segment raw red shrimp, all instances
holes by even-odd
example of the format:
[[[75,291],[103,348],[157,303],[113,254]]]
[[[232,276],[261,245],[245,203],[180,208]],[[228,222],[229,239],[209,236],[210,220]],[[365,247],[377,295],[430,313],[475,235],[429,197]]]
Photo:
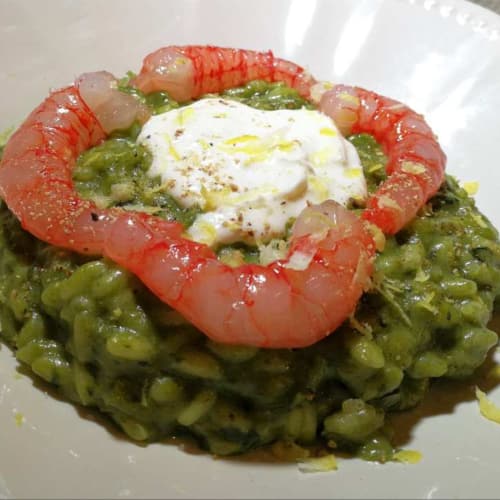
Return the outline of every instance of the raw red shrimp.
[[[150,226],[151,219],[122,218],[114,225],[106,240],[105,254],[114,261],[132,271],[162,300],[181,312],[185,317],[213,340],[224,343],[251,345],[272,348],[304,347],[319,341],[337,328],[353,311],[371,276],[373,264],[374,246],[371,237],[358,218],[336,202],[328,201],[320,205],[306,208],[299,217],[295,225],[288,257],[267,266],[249,264],[233,267],[223,264],[206,245],[176,237]]]
[[[266,266],[248,265],[233,268],[220,262],[210,247],[182,238],[183,225],[136,212],[132,213],[117,209],[99,210],[92,202],[80,199],[74,190],[70,172],[82,151],[100,142],[113,127],[126,125],[127,120],[143,117],[144,109],[130,101],[125,102],[126,119],[113,112],[113,101],[123,105],[123,96],[117,94],[113,79],[107,74],[85,74],[74,86],[55,92],[35,110],[8,143],[0,168],[0,193],[26,229],[39,238],[51,244],[84,253],[100,254],[113,260],[133,272],[160,298],[178,310],[210,337],[219,342],[281,348],[307,346],[323,338],[338,327],[354,309],[364,289],[368,286],[373,266],[374,244],[366,228],[353,214],[333,201],[305,209],[298,219],[294,229],[287,258]]]
[[[145,58],[140,73],[131,83],[143,92],[166,91],[176,100],[181,102],[196,98],[203,94],[217,92],[242,85],[249,81],[258,79],[273,82],[281,81],[294,88],[304,97],[309,97],[311,86],[316,82],[309,73],[294,63],[275,57],[271,51],[264,52],[209,46],[170,46],[159,49]]]
[[[333,119],[345,135],[352,133],[368,133],[374,136],[382,145],[388,157],[386,171],[389,177],[367,201],[367,205],[362,215],[363,219],[375,224],[386,234],[394,234],[412,220],[428,199],[436,193],[443,182],[446,158],[432,131],[421,116],[406,106],[396,101],[360,88],[341,85],[336,85],[333,89],[323,93],[318,108]]]
[[[104,237],[112,221],[122,213],[119,209],[101,210],[89,201],[81,199],[74,190],[72,179],[72,169],[80,153],[97,144],[106,137],[106,133],[114,129],[129,126],[135,119],[142,120],[146,118],[145,108],[134,98],[116,90],[116,80],[108,73],[101,72],[83,75],[77,80],[77,87],[71,86],[55,92],[33,111],[7,144],[3,154],[0,171],[0,195],[20,221],[23,227],[40,239],[57,246],[83,253],[102,254]],[[88,104],[82,98],[82,94],[88,97]],[[95,106],[92,111],[89,104]],[[107,127],[105,132],[102,123]]]

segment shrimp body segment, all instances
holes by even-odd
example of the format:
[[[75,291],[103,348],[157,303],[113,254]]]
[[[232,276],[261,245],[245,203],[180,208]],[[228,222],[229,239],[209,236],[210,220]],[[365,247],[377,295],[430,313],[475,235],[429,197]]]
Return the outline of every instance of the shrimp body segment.
[[[252,80],[263,80],[273,82],[281,81],[294,88],[304,97],[309,97],[310,89],[316,81],[301,67],[291,62],[275,57],[271,51],[264,52],[209,46],[170,46],[159,49],[145,58],[140,73],[131,83],[146,94],[155,91],[166,91],[175,99],[181,102],[196,98],[206,93],[218,92],[244,84]]]
[[[429,126],[424,121],[423,117],[399,102],[360,88],[341,85],[337,85],[322,95],[319,105],[320,110],[331,117],[337,124],[344,134],[365,132],[371,134],[383,147],[388,158],[386,170],[389,177],[367,201],[367,206],[362,215],[363,219],[375,224],[386,234],[394,234],[414,218],[418,211],[438,190],[444,180],[446,157]]]
[[[371,237],[360,220],[342,206],[331,200],[316,206],[307,207],[297,220],[288,257],[267,266],[247,264],[233,268],[220,262],[207,246],[177,237],[169,237],[168,232],[150,226],[151,219],[123,218],[114,225],[106,241],[105,255],[134,273],[161,299],[179,311],[192,323],[212,339],[218,342],[276,348],[302,347],[310,345],[329,335],[351,314],[369,282],[373,267],[374,245]],[[302,265],[294,266],[294,260],[305,261]]]

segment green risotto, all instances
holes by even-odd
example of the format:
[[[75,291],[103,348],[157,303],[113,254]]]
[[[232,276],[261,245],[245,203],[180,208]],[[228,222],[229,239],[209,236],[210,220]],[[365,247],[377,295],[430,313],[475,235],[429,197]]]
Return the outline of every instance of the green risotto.
[[[150,442],[174,436],[191,436],[204,448],[218,455],[238,454],[270,444],[293,455],[310,446],[348,451],[369,460],[388,461],[394,454],[385,414],[410,408],[422,401],[433,378],[469,376],[485,359],[488,352],[497,342],[497,334],[487,328],[500,287],[500,246],[497,232],[453,178],[448,177],[441,190],[403,231],[388,239],[384,250],[377,257],[372,289],[363,295],[353,316],[329,337],[308,348],[271,350],[218,344],[210,340],[153,295],[132,275],[107,260],[93,260],[44,244],[25,232],[3,203],[0,208],[0,337],[15,350],[17,359],[31,368],[36,375],[56,386],[65,398],[107,414],[133,441]],[[152,158],[146,150],[134,143],[139,128],[133,127],[81,155],[74,173],[75,186],[82,196],[93,199],[99,206],[141,210],[190,226],[200,209],[183,209],[157,179],[146,175]],[[280,84],[253,82],[224,95],[262,109],[297,108],[309,105],[293,91]],[[371,136],[360,135],[349,138],[358,151],[371,192],[384,178],[384,154]],[[162,92],[147,97],[125,87],[124,91],[133,92],[157,113],[179,106]],[[256,247],[230,247],[249,262],[260,259]]]

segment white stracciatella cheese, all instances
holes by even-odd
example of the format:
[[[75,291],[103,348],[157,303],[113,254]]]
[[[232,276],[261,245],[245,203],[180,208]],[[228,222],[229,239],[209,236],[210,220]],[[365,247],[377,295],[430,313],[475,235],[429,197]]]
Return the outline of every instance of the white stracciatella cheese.
[[[298,215],[309,203],[317,204],[330,198],[344,205],[351,199],[363,200],[367,195],[366,184],[358,156],[353,146],[343,138],[330,118],[319,112],[305,109],[266,111],[257,110],[237,102],[218,98],[210,98],[152,117],[144,126],[137,140],[149,149],[153,156],[150,175],[160,176],[168,191],[184,208],[198,204],[203,211],[187,231],[188,237],[214,247],[239,241],[255,245],[283,236],[287,223]]]

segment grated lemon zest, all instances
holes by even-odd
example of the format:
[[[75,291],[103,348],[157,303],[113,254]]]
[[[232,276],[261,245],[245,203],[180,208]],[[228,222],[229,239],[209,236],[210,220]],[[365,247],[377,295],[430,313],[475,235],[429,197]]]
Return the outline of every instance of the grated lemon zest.
[[[240,266],[244,264],[244,257],[241,251],[229,248],[226,248],[221,251],[218,256],[220,261],[232,267]]]
[[[1,132],[0,133],[0,147],[5,145],[10,137],[13,133],[15,129],[14,125],[5,129]]]
[[[417,302],[417,306],[427,310],[433,314],[437,314],[438,313],[438,309],[434,306],[431,303],[435,296],[435,292],[431,292],[426,295],[426,297],[425,295],[421,301]]]
[[[328,186],[324,179],[310,175],[309,175],[307,180],[309,185],[316,196],[318,200],[316,200],[320,203],[324,201],[329,198],[329,193]]]
[[[210,147],[208,143],[205,139],[201,138],[198,141],[198,142],[203,150],[207,150]]]
[[[259,141],[259,137],[258,136],[246,134],[247,135],[243,135],[230,138],[224,141],[223,140],[223,144],[234,146],[241,143],[246,143],[252,141]]]
[[[174,159],[174,160],[179,161],[181,160],[181,157],[175,148],[169,136],[167,136],[165,137],[168,145],[169,153]]]
[[[189,107],[184,107],[179,113],[177,116],[177,121],[179,125],[185,125],[187,121],[191,119],[194,115],[195,114],[195,110],[193,108]]]
[[[248,158],[245,162],[245,166],[254,163],[263,162],[276,150],[287,152],[292,151],[297,145],[297,141],[292,141],[284,140],[278,137],[272,137],[265,140],[254,135],[240,135],[226,140],[219,144],[218,148],[228,154],[241,153],[248,155]]]
[[[326,136],[331,136],[333,137],[337,135],[337,133],[334,129],[326,127],[320,129],[320,134]]]
[[[428,280],[430,277],[430,275],[426,273],[420,268],[419,268],[416,274],[415,279],[416,282],[420,282],[420,283],[428,281]]]
[[[466,181],[462,183],[462,188],[466,191],[469,196],[473,196],[478,193],[479,186],[479,182],[475,181]]]
[[[174,62],[177,65],[181,65],[181,66],[186,64],[190,61],[187,58],[183,57],[177,57]]]
[[[422,164],[414,162],[408,161],[404,161],[402,164],[401,170],[405,172],[414,174],[419,175],[425,172],[427,170],[426,169]]]
[[[379,197],[378,204],[381,207],[385,207],[392,208],[396,210],[401,212],[402,211],[402,207],[394,200],[388,196],[387,195],[383,195]]]
[[[415,464],[419,463],[422,459],[422,455],[419,451],[411,450],[401,450],[393,454],[393,460],[399,462],[407,464]]]
[[[359,98],[348,93],[344,92],[340,93],[339,93],[338,97],[344,101],[348,103],[354,104],[355,106],[359,106],[360,102]]]
[[[205,221],[199,221],[196,225],[196,229],[198,230],[197,241],[205,244],[210,247],[216,240],[217,236],[217,232],[215,227],[211,224]]]
[[[493,422],[500,424],[500,407],[496,405],[487,397],[485,393],[476,386],[475,391],[476,398],[478,399],[480,412],[484,417]]]
[[[372,223],[368,222],[367,226],[370,232],[375,243],[376,250],[380,252],[384,250],[386,242],[386,239],[384,234],[380,228],[376,225]]]
[[[309,458],[298,461],[298,467],[300,472],[307,473],[327,472],[336,471],[338,468],[337,461],[335,455],[331,454],[321,457],[313,458]]]
[[[223,203],[231,195],[231,190],[228,186],[218,190],[210,190],[202,186],[200,192],[203,198],[205,203],[203,207],[204,211],[209,211],[213,210]]]
[[[320,166],[326,163],[329,159],[332,153],[331,149],[329,148],[323,148],[323,149],[314,152],[314,153],[310,154],[309,158],[312,164],[316,166]]]
[[[307,269],[313,258],[314,254],[310,253],[306,253],[299,251],[295,251],[289,258],[287,263],[283,266],[287,268],[300,271]]]
[[[21,427],[25,422],[25,418],[23,414],[19,412],[15,412],[14,416],[15,422],[17,427]]]
[[[334,83],[325,81],[323,82],[318,82],[312,86],[310,91],[311,99],[313,102],[318,103],[321,99],[322,95],[326,92],[334,88]]]
[[[369,173],[372,173],[379,170],[383,168],[383,164],[381,163],[377,163],[370,167],[368,170]]]
[[[472,214],[472,216],[475,222],[482,228],[486,228],[487,226],[487,225],[481,215],[477,214]]]
[[[359,168],[349,168],[345,170],[345,174],[347,178],[351,179],[355,179],[361,177],[362,173],[362,170]]]

